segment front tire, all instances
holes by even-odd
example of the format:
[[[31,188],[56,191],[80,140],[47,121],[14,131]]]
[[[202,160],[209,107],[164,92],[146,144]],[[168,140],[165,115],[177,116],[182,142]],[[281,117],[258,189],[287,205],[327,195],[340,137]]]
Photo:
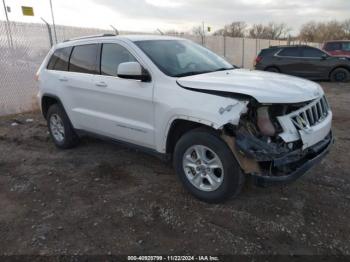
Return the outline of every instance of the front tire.
[[[266,67],[264,71],[276,73],[280,73],[280,70],[278,68],[274,67],[267,67],[267,69]]]
[[[65,149],[71,148],[77,145],[79,141],[79,139],[74,130],[67,115],[61,105],[55,104],[49,107],[47,115],[47,123],[50,135],[54,143],[58,148]]]
[[[217,203],[222,202],[233,196],[237,196],[240,192],[244,183],[244,176],[239,166],[227,144],[213,131],[204,129],[197,129],[184,134],[177,143],[174,152],[174,167],[179,178],[188,191],[197,198],[203,201],[211,203]]]
[[[333,82],[346,82],[350,80],[350,73],[347,69],[343,68],[338,68],[333,71],[332,72],[330,76],[330,80]]]

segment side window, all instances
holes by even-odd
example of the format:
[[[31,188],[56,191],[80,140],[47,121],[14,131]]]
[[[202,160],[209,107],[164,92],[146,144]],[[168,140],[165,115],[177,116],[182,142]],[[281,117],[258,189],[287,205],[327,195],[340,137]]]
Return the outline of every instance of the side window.
[[[68,71],[68,67],[69,57],[71,53],[72,47],[65,47],[67,48],[63,48],[55,50],[53,55],[51,57],[47,66],[47,69],[51,70]]]
[[[273,48],[270,48],[266,49],[262,49],[259,54],[258,56],[264,57],[266,56],[270,56],[276,54],[280,49]]]
[[[302,57],[311,58],[319,58],[323,56],[324,55],[324,51],[323,53],[322,51],[315,48],[309,48],[307,47],[302,49]]]
[[[137,61],[127,49],[122,46],[118,44],[111,44],[107,43],[109,44],[103,44],[102,48],[101,57],[101,75],[117,76],[117,70],[120,63],[127,62],[135,62]]]
[[[330,42],[332,43],[327,43],[325,47],[325,50],[328,51],[332,51],[341,50],[341,43],[339,42]]]
[[[86,44],[88,45],[83,45],[75,46],[73,49],[69,65],[69,71],[84,73],[95,74],[97,73],[97,63],[98,45],[96,44]]]
[[[300,49],[296,47],[293,47],[289,48],[285,48],[281,50],[278,54],[278,56],[289,57],[300,57],[299,50]]]

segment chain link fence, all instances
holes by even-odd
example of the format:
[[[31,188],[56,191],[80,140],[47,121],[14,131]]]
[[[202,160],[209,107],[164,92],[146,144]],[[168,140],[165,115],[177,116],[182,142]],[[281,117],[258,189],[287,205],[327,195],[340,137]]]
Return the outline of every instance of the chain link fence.
[[[37,108],[36,94],[37,90],[36,83],[34,79],[37,70],[50,48],[50,43],[48,30],[45,24],[32,24],[26,23],[10,22],[11,37],[9,37],[9,29],[6,22],[0,21],[0,88],[0,115],[12,114],[32,110]],[[106,33],[111,31],[86,28],[78,28],[61,26],[56,27],[58,41],[62,41],[69,38],[87,35]]]
[[[48,29],[45,24],[35,24],[14,22],[10,22],[9,27],[6,22],[0,21],[0,108],[0,115],[4,115],[18,113],[37,109],[36,93],[37,91],[36,83],[34,79],[36,72],[50,48],[50,41]],[[271,45],[286,45],[286,41],[223,37],[224,36],[206,36],[203,40],[200,36],[186,35],[180,36],[194,41],[207,47],[225,58],[233,64],[246,68],[252,69],[254,59],[261,49],[269,47]],[[57,42],[76,37],[89,35],[93,35],[107,33],[112,33],[112,31],[98,29],[63,26],[56,26]],[[319,44],[310,44],[319,48]],[[52,34],[54,41],[56,35]],[[120,32],[125,35],[128,32]],[[10,38],[9,29],[12,33]]]

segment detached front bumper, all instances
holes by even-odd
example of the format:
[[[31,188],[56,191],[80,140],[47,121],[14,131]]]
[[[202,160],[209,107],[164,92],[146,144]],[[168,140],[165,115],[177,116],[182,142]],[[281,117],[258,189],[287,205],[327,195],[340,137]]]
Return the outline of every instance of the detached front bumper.
[[[329,152],[331,146],[335,142],[331,131],[325,139],[316,144],[308,149],[308,152],[298,159],[297,160],[295,154],[291,154],[286,156],[282,159],[275,159],[276,165],[281,165],[290,161],[300,163],[300,164],[295,170],[290,173],[286,175],[279,176],[259,174],[252,174],[253,181],[256,185],[260,186],[265,187],[278,184],[286,184],[295,180],[304,174],[309,170],[316,164],[320,162]]]

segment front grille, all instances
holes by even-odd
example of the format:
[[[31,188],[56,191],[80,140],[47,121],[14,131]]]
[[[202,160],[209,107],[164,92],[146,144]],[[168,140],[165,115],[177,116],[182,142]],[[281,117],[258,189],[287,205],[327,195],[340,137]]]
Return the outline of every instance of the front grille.
[[[293,114],[291,114],[291,119],[293,123],[298,130],[303,130],[308,129],[313,126],[323,121],[324,118],[326,118],[329,112],[329,105],[324,95],[323,97],[311,103],[297,111]]]

